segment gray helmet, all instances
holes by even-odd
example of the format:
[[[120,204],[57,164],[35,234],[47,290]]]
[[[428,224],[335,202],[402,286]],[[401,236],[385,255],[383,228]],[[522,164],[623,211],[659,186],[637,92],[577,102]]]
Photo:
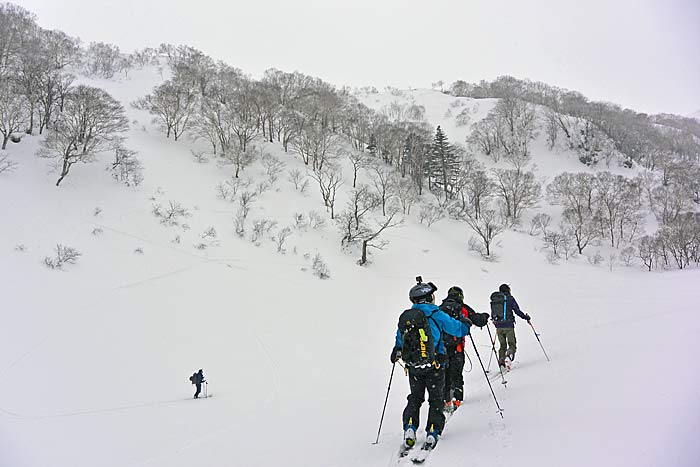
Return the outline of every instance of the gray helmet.
[[[421,282],[412,287],[409,292],[409,299],[414,303],[433,303],[433,293],[437,291],[437,287],[431,282],[426,284]]]

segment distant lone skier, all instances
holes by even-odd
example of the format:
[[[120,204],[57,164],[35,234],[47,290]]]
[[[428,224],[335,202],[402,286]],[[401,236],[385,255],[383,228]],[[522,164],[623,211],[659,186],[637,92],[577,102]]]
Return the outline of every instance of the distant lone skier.
[[[451,412],[460,407],[464,396],[464,388],[463,370],[465,362],[465,355],[464,351],[465,337],[459,338],[447,335],[443,336],[446,349],[445,376],[445,410]],[[457,286],[452,286],[448,291],[447,296],[440,305],[440,309],[445,312],[451,317],[457,319],[461,317],[468,318],[475,326],[482,327],[488,324],[489,313],[478,313],[465,303],[463,290]]]
[[[416,279],[418,284],[410,289],[409,298],[413,304],[412,308],[403,312],[399,318],[394,347],[390,359],[393,364],[403,358],[409,379],[410,393],[407,398],[407,404],[403,414],[404,443],[403,448],[405,453],[416,444],[416,431],[419,425],[419,413],[427,389],[429,405],[425,443],[421,449],[430,451],[436,444],[445,424],[444,405],[444,390],[445,376],[442,364],[445,360],[445,350],[443,334],[459,338],[468,334],[471,323],[465,316],[455,319],[451,317],[434,304],[434,293],[438,288],[432,283],[423,283],[419,275]]]
[[[196,399],[198,398],[200,393],[201,393],[202,384],[206,382],[204,378],[203,371],[204,370],[200,369],[190,377],[190,382],[191,380],[192,384],[196,385],[196,391],[194,395],[195,400]]]
[[[491,317],[497,330],[496,332],[499,342],[499,366],[510,369],[510,364],[514,360],[517,349],[517,344],[515,332],[515,315],[527,321],[531,319],[529,315],[521,311],[517,302],[511,294],[511,290],[508,284],[501,284],[498,291],[492,293],[490,297],[491,311]]]

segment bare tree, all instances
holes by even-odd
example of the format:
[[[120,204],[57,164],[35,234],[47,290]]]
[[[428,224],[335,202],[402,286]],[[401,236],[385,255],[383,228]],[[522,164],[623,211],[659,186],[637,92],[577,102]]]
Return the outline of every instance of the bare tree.
[[[415,186],[410,179],[404,178],[395,179],[396,195],[401,205],[403,214],[407,215],[410,214],[411,208],[418,199],[418,194]]]
[[[22,130],[27,121],[27,101],[25,97],[17,92],[9,81],[10,80],[0,79],[0,133],[3,136],[1,149],[4,150],[11,135],[15,132]]]
[[[491,256],[491,247],[495,238],[506,229],[506,224],[496,211],[491,209],[483,209],[478,219],[473,212],[466,211],[462,218],[467,224],[477,235],[484,246],[486,258]]]
[[[4,155],[0,155],[0,174],[4,172],[8,172],[8,173],[12,171],[17,167],[17,163],[11,160],[8,156]]]
[[[118,68],[118,64],[120,57],[120,50],[116,45],[99,42],[92,42],[89,46],[86,53],[85,68],[88,75],[99,76],[105,78],[110,78],[114,75]]]
[[[374,163],[370,172],[370,179],[372,184],[379,199],[382,210],[382,215],[386,216],[387,205],[396,195],[396,188],[394,174],[392,169],[379,163]]]
[[[369,160],[364,152],[360,150],[353,150],[348,152],[347,156],[351,163],[353,170],[353,183],[352,187],[355,188],[357,183],[357,178],[359,170],[368,167],[369,163]]]
[[[567,234],[575,239],[576,244],[579,254],[583,254],[583,249],[590,244],[590,242],[599,236],[599,232],[595,225],[595,220],[591,212],[587,211],[580,213],[571,208],[566,208],[563,213],[562,223]]]
[[[653,188],[648,192],[650,207],[659,222],[665,225],[673,223],[681,214],[681,213],[690,209],[690,195],[689,190],[685,187],[675,183],[664,186],[663,184]]]
[[[319,125],[308,124],[303,129],[292,142],[293,150],[298,153],[305,165],[311,164],[312,170],[316,171],[323,170],[324,164],[334,157],[334,153],[337,149],[340,141],[338,135],[334,134],[330,130]]]
[[[268,153],[264,153],[261,157],[262,164],[265,168],[268,179],[271,185],[275,184],[279,178],[279,176],[283,171],[286,166],[280,159]]]
[[[143,180],[143,168],[141,163],[135,156],[137,152],[121,147],[117,147],[115,150],[115,158],[110,168],[114,179],[128,186],[138,186]]]
[[[638,244],[637,255],[650,272],[657,259],[658,254],[657,249],[657,239],[651,236],[644,236],[639,239]]]
[[[463,199],[463,205],[468,203],[473,210],[474,216],[479,217],[483,206],[488,204],[494,193],[494,185],[493,181],[488,175],[486,171],[477,166],[466,179],[464,186],[461,191],[462,195],[466,197],[466,200]]]
[[[601,172],[596,175],[595,180],[596,191],[595,200],[598,209],[597,216],[602,231],[607,233],[611,241],[611,246],[617,246],[628,232],[631,240],[639,222],[638,213],[641,206],[639,188],[637,184],[619,175],[614,175],[608,172]]]
[[[256,157],[256,152],[254,147],[250,147],[245,150],[243,150],[237,147],[235,147],[221,155],[222,159],[221,163],[225,165],[234,165],[234,177],[238,178],[241,171],[252,164]]]
[[[530,235],[534,235],[538,232],[543,235],[547,232],[547,228],[551,220],[551,216],[545,213],[539,213],[533,217],[531,221]]]
[[[67,97],[64,110],[59,116],[54,130],[40,143],[39,156],[49,158],[58,158],[62,167],[56,186],[66,177],[74,164],[80,162],[86,163],[92,161],[98,153],[121,147],[122,138],[118,135],[128,130],[128,122],[121,104],[101,89],[81,85],[74,88]]]
[[[197,95],[194,89],[184,83],[171,80],[169,80],[153,89],[153,93],[148,95],[136,102],[136,106],[144,109],[155,115],[158,122],[165,130],[166,134],[166,138],[170,138],[171,131],[176,142],[179,137],[187,128],[190,118],[193,114],[196,108],[197,100]]]
[[[365,233],[365,218],[368,214],[379,206],[382,203],[376,193],[372,192],[368,185],[361,184],[350,192],[350,198],[345,209],[340,214],[337,221],[343,235],[341,242],[342,245],[353,243]]]
[[[494,173],[496,180],[496,193],[502,202],[505,217],[511,219],[512,222],[517,222],[523,209],[536,206],[539,199],[541,191],[541,186],[536,180],[533,172],[525,172],[515,169],[496,169]]]
[[[340,168],[333,165],[326,165],[323,169],[315,172],[311,172],[310,176],[318,182],[320,191],[326,208],[330,210],[331,215],[331,219],[334,219],[334,206],[336,194],[338,189],[343,183],[342,176],[342,172]]]
[[[396,218],[399,214],[399,208],[394,205],[387,211],[387,215],[383,219],[375,221],[373,225],[368,225],[364,234],[360,237],[361,243],[361,257],[359,261],[359,265],[365,265],[368,261],[367,257],[369,248],[382,249],[389,243],[380,237],[386,230],[400,226],[404,222],[404,218]]]

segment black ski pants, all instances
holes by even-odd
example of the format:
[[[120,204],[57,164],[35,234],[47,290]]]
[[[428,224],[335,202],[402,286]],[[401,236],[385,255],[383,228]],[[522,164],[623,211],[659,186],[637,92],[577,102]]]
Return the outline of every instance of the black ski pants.
[[[196,383],[196,391],[194,395],[194,398],[198,398],[199,395],[201,391],[202,385],[202,383]]]
[[[403,423],[404,431],[408,426],[419,427],[420,408],[425,399],[425,393],[427,389],[429,406],[426,431],[436,431],[440,434],[444,428],[445,418],[443,411],[444,407],[444,401],[445,373],[443,367],[440,368],[418,369],[409,368],[408,374],[410,389],[411,391],[407,398],[408,402],[403,414]]]
[[[445,371],[445,401],[449,401],[452,397],[462,402],[464,393],[463,389],[464,385],[463,370],[465,363],[465,355],[463,351],[459,352],[456,351],[448,357],[448,359]]]

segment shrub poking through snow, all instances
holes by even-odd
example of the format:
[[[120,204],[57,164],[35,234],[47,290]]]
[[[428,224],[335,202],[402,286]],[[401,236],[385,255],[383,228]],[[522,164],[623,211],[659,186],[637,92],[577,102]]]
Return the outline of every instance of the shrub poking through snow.
[[[312,261],[312,268],[313,274],[321,279],[326,279],[330,278],[330,272],[327,265],[323,260],[320,254],[317,253],[314,257]]]
[[[152,211],[154,215],[160,219],[161,224],[172,226],[177,226],[186,218],[192,216],[186,208],[182,207],[180,203],[173,201],[169,201],[168,205],[164,207],[160,204],[154,205]]]
[[[48,256],[44,258],[44,264],[51,269],[63,269],[64,264],[75,264],[77,260],[83,254],[71,247],[59,244],[57,244],[55,250],[55,257],[50,257]]]

